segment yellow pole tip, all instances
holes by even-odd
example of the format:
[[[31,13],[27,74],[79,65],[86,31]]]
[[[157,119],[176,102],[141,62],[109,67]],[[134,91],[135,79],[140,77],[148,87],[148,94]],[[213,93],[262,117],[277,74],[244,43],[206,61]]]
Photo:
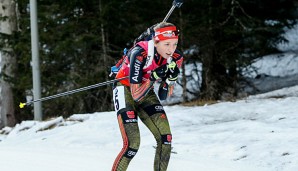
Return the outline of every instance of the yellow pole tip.
[[[25,108],[23,107],[27,104],[23,103],[20,103],[19,107],[21,108]]]

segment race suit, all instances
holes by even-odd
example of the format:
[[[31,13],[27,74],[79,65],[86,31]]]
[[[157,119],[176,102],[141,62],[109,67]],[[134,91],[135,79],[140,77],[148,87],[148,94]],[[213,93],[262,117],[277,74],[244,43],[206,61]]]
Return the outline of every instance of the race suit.
[[[123,141],[123,147],[113,164],[112,171],[123,171],[127,170],[129,164],[133,157],[136,155],[140,145],[140,133],[138,123],[139,118],[148,128],[154,136],[157,143],[154,164],[154,171],[166,171],[170,159],[172,136],[167,116],[157,96],[154,91],[152,84],[149,79],[152,71],[158,67],[166,64],[167,60],[162,57],[155,51],[152,62],[147,58],[148,42],[144,41],[139,43],[128,52],[127,57],[123,62],[122,66],[117,75],[116,78],[121,78],[127,76],[130,78],[120,81],[113,90],[114,96],[114,104]],[[182,55],[177,49],[172,57],[180,69],[183,59]],[[132,84],[134,85],[138,84],[143,85],[145,87],[137,92],[131,92],[131,88]]]

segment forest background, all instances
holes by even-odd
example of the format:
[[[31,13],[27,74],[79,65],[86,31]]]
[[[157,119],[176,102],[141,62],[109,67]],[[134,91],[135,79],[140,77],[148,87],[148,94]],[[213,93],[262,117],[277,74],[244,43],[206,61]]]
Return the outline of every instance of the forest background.
[[[42,97],[51,95],[109,80],[109,73],[110,69],[122,55],[124,48],[130,48],[133,44],[134,39],[149,27],[163,20],[171,6],[173,1],[145,0],[140,1],[134,0],[63,0],[38,0],[38,22]],[[222,100],[224,93],[236,98],[242,93],[243,85],[250,85],[243,75],[244,69],[261,56],[278,52],[277,43],[288,41],[282,36],[286,29],[295,26],[297,19],[297,1],[289,0],[212,0],[208,1],[202,0],[186,0],[181,8],[175,10],[168,21],[177,25],[180,31],[179,49],[184,52],[185,59],[182,71],[185,71],[185,65],[198,62],[202,64],[202,80],[197,81],[200,86],[200,91],[194,92],[186,88],[186,82],[196,79],[191,75],[186,75],[182,72],[182,76],[178,83],[184,87],[183,91],[193,94],[197,99],[210,100]],[[12,125],[23,120],[31,120],[33,116],[33,108],[29,107],[22,109],[17,108],[19,102],[25,102],[27,97],[32,96],[31,40],[30,33],[30,10],[29,1],[19,0],[9,1],[10,8],[4,8],[6,3],[1,2],[2,10],[11,9],[15,14],[10,16],[1,15],[1,21],[9,21],[14,23],[14,28],[9,32],[0,31],[1,50],[2,56],[9,56],[7,64],[2,67],[1,74],[1,84],[7,83],[11,91],[11,99],[10,110],[13,117]],[[67,117],[75,113],[88,113],[113,110],[111,86],[98,88],[44,102],[43,107],[44,118],[52,117],[53,115]],[[182,98],[186,102],[191,100],[186,96]]]

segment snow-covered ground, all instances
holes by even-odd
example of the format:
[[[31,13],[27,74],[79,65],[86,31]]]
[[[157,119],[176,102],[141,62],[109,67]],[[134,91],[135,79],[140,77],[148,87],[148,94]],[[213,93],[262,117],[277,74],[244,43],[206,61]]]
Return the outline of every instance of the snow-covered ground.
[[[289,41],[287,42],[278,44],[278,46],[277,46],[279,50],[286,52],[292,51],[296,51],[297,53],[298,49],[298,24],[296,25],[292,28],[290,29],[286,29],[285,31],[284,38],[285,38]]]
[[[298,85],[298,28],[298,24],[291,29],[286,31],[284,37],[289,41],[286,43],[281,43],[276,46],[283,53],[276,54],[272,54],[264,56],[259,58],[251,65],[253,67],[244,71],[244,74],[248,77],[247,79],[253,84],[255,89],[251,89],[254,87],[246,87],[246,92],[253,94],[262,92],[266,92],[279,89],[285,87],[293,86]]]
[[[282,77],[294,75],[298,74],[298,25],[296,25],[291,29],[287,29],[284,35],[284,37],[289,41],[280,43],[277,45],[277,49],[278,49],[284,53],[276,54],[272,54],[261,57],[256,60],[252,65],[256,70],[255,69],[256,73],[251,71],[249,76],[251,77],[255,77],[258,75],[264,75],[276,77]]]
[[[172,128],[173,140],[173,150],[168,171],[193,171],[197,170],[210,171],[298,171],[298,133],[298,85],[276,91],[247,98],[236,102],[223,102],[211,105],[192,107],[175,106],[165,107]],[[45,122],[27,121],[23,122],[12,129],[2,129],[2,134],[7,131],[8,135],[0,134],[0,165],[1,171],[109,171],[115,158],[122,147],[122,141],[115,112],[103,112],[90,114],[76,114],[66,120],[60,117]],[[139,121],[141,132],[141,148],[129,166],[129,171],[153,171],[153,165],[155,140],[143,124]]]

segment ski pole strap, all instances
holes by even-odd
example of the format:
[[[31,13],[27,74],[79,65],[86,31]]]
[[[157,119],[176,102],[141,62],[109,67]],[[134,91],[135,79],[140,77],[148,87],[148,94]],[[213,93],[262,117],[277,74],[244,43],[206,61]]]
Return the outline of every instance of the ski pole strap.
[[[29,105],[35,102],[44,101],[51,99],[53,99],[55,98],[64,96],[87,90],[106,85],[112,84],[114,83],[128,78],[128,76],[120,78],[117,79],[111,80],[105,82],[99,83],[84,87],[76,89],[61,93],[55,95],[49,96],[34,100],[24,103],[20,103],[19,107],[22,108],[24,108],[25,105]]]

